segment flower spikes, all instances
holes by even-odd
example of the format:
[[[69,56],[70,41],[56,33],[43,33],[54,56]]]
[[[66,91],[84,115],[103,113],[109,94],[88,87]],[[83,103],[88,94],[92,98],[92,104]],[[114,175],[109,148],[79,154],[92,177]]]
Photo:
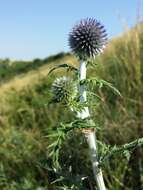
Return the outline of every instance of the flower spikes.
[[[56,102],[60,102],[67,103],[69,102],[76,97],[77,93],[77,87],[76,82],[72,81],[70,77],[66,77],[65,76],[58,78],[53,82],[52,87],[53,98]]]
[[[69,35],[69,45],[73,52],[74,53],[82,60],[85,60],[89,58],[95,58],[96,55],[102,51],[105,46],[107,42],[107,35],[106,30],[105,30],[103,25],[102,25],[96,20],[92,18],[88,18],[86,19],[82,19],[79,23],[75,25]]]

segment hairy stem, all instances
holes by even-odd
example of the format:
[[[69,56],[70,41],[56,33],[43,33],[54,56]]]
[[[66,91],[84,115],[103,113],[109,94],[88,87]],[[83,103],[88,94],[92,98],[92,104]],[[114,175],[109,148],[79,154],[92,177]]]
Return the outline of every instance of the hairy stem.
[[[104,190],[106,189],[105,186],[101,169],[100,170],[97,156],[97,150],[96,141],[95,130],[91,129],[88,129],[83,131],[84,135],[86,136],[90,151],[90,153],[92,164],[94,176],[96,180],[99,190]],[[79,75],[80,81],[84,79],[86,79],[86,62],[82,61],[80,62]],[[87,101],[85,85],[83,84],[79,86],[80,100],[81,102],[85,102]],[[90,116],[88,107],[85,107],[79,114],[78,112],[78,117],[80,117],[82,119],[88,118]]]

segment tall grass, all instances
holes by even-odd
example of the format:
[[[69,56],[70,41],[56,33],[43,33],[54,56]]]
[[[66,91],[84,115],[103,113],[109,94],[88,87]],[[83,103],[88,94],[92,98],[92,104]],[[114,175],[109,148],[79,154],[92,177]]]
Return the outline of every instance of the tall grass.
[[[96,61],[96,63],[101,65],[98,71],[100,75],[107,80],[111,82],[118,88],[122,95],[122,98],[117,97],[110,93],[104,93],[104,91],[100,92],[105,102],[99,106],[98,119],[100,116],[100,121],[104,127],[104,134],[102,138],[109,144],[122,144],[143,136],[143,77],[143,40],[142,34],[143,32],[143,24],[137,26],[130,31],[119,37],[112,40],[105,52],[104,55],[100,56]],[[123,162],[118,165],[114,164],[114,167],[110,164],[111,168],[111,172],[115,166],[116,169],[113,173],[112,177],[114,182],[112,184],[117,180],[114,179],[120,179],[119,185],[126,185],[130,188],[137,189],[143,189],[140,185],[142,177],[142,153],[141,148],[132,153],[131,157],[128,163],[128,168],[123,167]],[[124,180],[126,176],[128,172],[128,179]],[[134,184],[137,179],[138,184]],[[135,174],[137,176],[134,178]],[[122,184],[120,182],[126,183]],[[127,184],[127,180],[129,181]],[[123,187],[120,188],[123,189]]]

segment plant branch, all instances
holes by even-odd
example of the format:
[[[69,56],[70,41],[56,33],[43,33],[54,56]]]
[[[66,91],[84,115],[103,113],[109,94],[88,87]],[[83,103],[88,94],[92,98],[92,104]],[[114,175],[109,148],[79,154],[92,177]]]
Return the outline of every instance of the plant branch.
[[[132,150],[137,148],[138,147],[143,146],[143,138],[138,138],[140,139],[137,139],[129,143],[123,144],[125,145],[117,146],[116,145],[112,147],[108,147],[106,152],[104,153],[106,154],[103,154],[99,162],[100,162],[100,165],[102,165],[102,163],[110,157],[116,154],[120,153],[124,153],[126,151],[132,151]]]

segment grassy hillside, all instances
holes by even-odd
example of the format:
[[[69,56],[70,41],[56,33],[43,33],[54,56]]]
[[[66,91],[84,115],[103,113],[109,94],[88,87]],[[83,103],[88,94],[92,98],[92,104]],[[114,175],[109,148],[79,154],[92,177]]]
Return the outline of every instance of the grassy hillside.
[[[48,145],[53,141],[47,135],[51,133],[51,129],[58,127],[59,121],[69,121],[73,116],[71,112],[61,105],[55,105],[49,104],[51,94],[50,92],[51,84],[55,77],[55,75],[46,76],[52,65],[62,63],[77,64],[77,60],[70,55],[66,56],[59,59],[54,62],[54,59],[51,65],[47,64],[38,66],[38,69],[34,71],[27,69],[26,73],[15,77],[1,85],[0,94],[1,98],[0,119],[0,174],[0,189],[5,190],[57,190],[59,186],[65,184],[70,185],[71,181],[79,182],[80,177],[88,175],[92,181],[92,172],[90,169],[90,162],[87,157],[87,147],[84,139],[78,132],[75,134],[70,134],[66,142],[61,149],[61,156],[62,174],[70,175],[70,182],[66,179],[62,182],[51,184],[51,182],[59,177],[52,168],[52,161],[49,155]],[[143,136],[143,25],[138,25],[137,27],[119,37],[112,40],[108,45],[104,53],[96,58],[95,62],[98,66],[89,70],[91,76],[98,75],[112,83],[120,90],[122,97],[118,97],[109,91],[104,89],[98,93],[102,96],[103,102],[97,107],[97,111],[92,114],[102,127],[102,132],[98,131],[98,138],[109,144],[122,144]],[[142,189],[140,184],[143,183],[143,152],[141,148],[132,152],[129,162],[125,157],[119,155],[117,159],[113,157],[104,169],[104,174],[107,187],[111,190],[127,189]],[[63,71],[55,74],[63,75]]]
[[[40,67],[44,65],[47,65],[57,61],[61,60],[66,57],[70,56],[70,53],[66,53],[62,52],[63,53],[58,53],[57,55],[49,56],[48,58],[42,59],[36,59],[32,61],[12,61],[8,59],[0,60],[0,84],[1,84],[12,79],[13,78],[18,75],[25,74],[30,71],[36,70]]]
[[[59,64],[67,63],[68,64],[76,63],[78,61],[68,53],[60,53],[54,56],[51,56],[43,60],[39,60],[38,64],[36,58],[36,66],[34,66],[35,62],[35,60],[30,62],[31,63],[28,62],[29,65],[27,66],[26,62],[15,62],[11,64],[9,64],[10,60],[5,61],[5,65],[9,65],[9,70],[11,70],[12,71],[7,71],[7,69],[3,69],[3,73],[5,73],[5,77],[3,78],[1,78],[2,76],[0,75],[1,81],[0,88],[0,96],[2,97],[0,101],[5,108],[4,102],[5,104],[5,98],[8,98],[4,95],[7,93],[9,94],[10,93],[14,90],[19,91],[24,88],[29,88],[33,86],[38,83],[39,83],[40,79],[46,77],[49,71],[54,65]],[[19,63],[17,67],[15,63]],[[19,73],[19,68],[21,68],[21,70]],[[10,76],[9,73],[9,72],[11,72]],[[1,67],[1,62],[0,65]],[[22,67],[21,65],[22,63]],[[14,71],[13,69],[14,67]]]

